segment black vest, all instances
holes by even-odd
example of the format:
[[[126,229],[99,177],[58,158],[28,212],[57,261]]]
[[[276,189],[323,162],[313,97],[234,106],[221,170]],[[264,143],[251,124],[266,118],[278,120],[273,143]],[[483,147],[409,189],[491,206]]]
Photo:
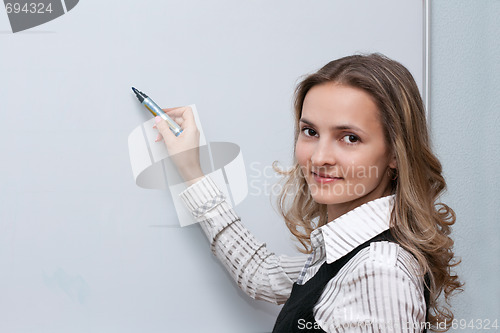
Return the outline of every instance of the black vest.
[[[350,252],[341,258],[330,264],[324,263],[320,268],[316,274],[303,285],[293,284],[292,291],[290,297],[284,305],[278,316],[277,320],[273,329],[273,333],[310,332],[326,332],[316,322],[313,315],[313,309],[320,297],[326,285],[338,272],[342,267],[362,249],[369,246],[371,242],[384,241],[396,242],[388,230],[387,230],[355,248]],[[424,294],[426,304],[428,305],[429,294],[426,287]]]

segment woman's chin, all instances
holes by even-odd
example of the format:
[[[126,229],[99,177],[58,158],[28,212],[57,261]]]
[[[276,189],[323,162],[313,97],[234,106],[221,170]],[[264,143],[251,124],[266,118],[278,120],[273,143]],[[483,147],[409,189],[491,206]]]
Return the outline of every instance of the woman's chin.
[[[328,204],[326,205],[344,203],[351,200],[348,199],[350,198],[345,198],[344,196],[332,195],[312,195],[314,201],[319,204]]]

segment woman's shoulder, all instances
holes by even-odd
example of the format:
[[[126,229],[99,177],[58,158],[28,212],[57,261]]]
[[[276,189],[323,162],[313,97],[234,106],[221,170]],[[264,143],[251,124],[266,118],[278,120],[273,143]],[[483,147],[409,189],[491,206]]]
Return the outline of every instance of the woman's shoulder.
[[[350,260],[352,264],[345,268],[354,273],[361,270],[367,275],[386,275],[399,276],[410,279],[417,285],[421,285],[423,279],[420,266],[414,255],[395,242],[385,241],[380,241],[376,242],[372,242],[369,246],[362,250]]]
[[[327,285],[316,307],[316,320],[326,331],[335,331],[335,327],[329,318],[334,318],[338,320],[353,323],[353,318],[363,324],[377,324],[366,328],[379,331],[381,326],[387,324],[391,331],[397,331],[396,327],[392,327],[393,323],[406,322],[421,322],[425,321],[426,307],[422,283],[414,270],[418,265],[416,259],[407,251],[398,244],[387,241],[373,242],[356,254]]]

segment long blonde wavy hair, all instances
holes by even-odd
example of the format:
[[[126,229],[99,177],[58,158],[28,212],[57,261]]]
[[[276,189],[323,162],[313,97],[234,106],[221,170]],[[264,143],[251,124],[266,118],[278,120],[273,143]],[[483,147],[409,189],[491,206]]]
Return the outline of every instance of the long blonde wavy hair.
[[[453,246],[454,242],[449,236],[451,231],[450,227],[456,220],[454,211],[447,205],[437,201],[446,187],[441,164],[431,149],[424,107],[418,88],[411,74],[403,65],[380,54],[349,56],[330,62],[315,73],[307,76],[299,83],[295,91],[294,107],[295,115],[295,143],[299,134],[299,122],[302,112],[302,106],[306,95],[313,86],[327,82],[333,82],[362,89],[372,96],[379,109],[387,146],[395,154],[397,162],[397,178],[391,181],[392,194],[395,194],[395,202],[390,221],[392,235],[399,244],[414,255],[426,275],[425,282],[429,291],[428,320],[433,330],[438,330],[436,324],[445,321],[450,325],[454,315],[450,310],[449,298],[454,291],[463,290],[457,275],[451,272],[451,268],[461,263],[454,257]],[[281,191],[277,199],[279,213],[284,217],[287,227],[305,249],[298,249],[304,253],[311,253],[310,235],[313,230],[327,223],[327,209],[325,204],[318,204],[312,198],[302,171],[294,156],[293,167],[288,170],[282,170],[273,162],[274,169],[283,176]],[[436,301],[443,292],[446,305],[441,307]]]

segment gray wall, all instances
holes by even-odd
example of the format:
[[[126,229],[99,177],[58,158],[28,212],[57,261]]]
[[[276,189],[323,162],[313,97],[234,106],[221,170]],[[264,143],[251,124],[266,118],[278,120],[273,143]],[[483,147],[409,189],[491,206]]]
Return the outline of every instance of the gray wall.
[[[500,168],[500,66],[500,0],[469,1],[461,0],[432,1],[431,10],[431,98],[430,111],[433,143],[443,165],[445,176],[448,182],[448,191],[442,200],[449,204],[457,213],[457,221],[453,229],[456,254],[462,258],[462,263],[456,270],[465,284],[465,292],[458,295],[452,301],[456,319],[478,320],[482,319],[497,320],[500,326],[500,227],[500,184],[497,173]],[[456,331],[473,331],[469,329]]]

